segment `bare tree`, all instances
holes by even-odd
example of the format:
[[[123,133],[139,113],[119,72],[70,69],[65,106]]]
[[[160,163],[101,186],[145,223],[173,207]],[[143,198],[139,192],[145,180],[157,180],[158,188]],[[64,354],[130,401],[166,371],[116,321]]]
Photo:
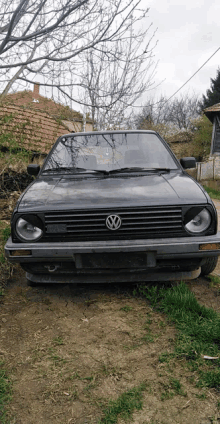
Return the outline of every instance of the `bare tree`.
[[[147,101],[141,112],[136,115],[136,124],[137,128],[155,129],[158,127],[163,127],[165,132],[175,132],[184,130],[187,131],[194,129],[194,121],[199,115],[199,97],[195,95],[190,96],[189,94],[185,94],[179,98],[177,98],[170,100],[163,96],[156,100],[152,98]]]
[[[151,41],[151,37],[146,43],[146,38],[149,28],[135,33],[131,25],[127,34],[127,38],[122,40],[117,40],[109,46],[108,42],[103,43],[100,48],[87,51],[84,56],[86,65],[82,71],[81,78],[81,88],[79,91],[79,97],[88,105],[86,109],[95,124],[96,129],[110,129],[119,128],[125,124],[126,115],[128,110],[134,103],[154,82],[153,80],[156,67],[153,59]]]
[[[63,0],[59,3],[55,0],[10,0],[1,2],[0,23],[0,84],[2,88],[1,101],[5,97],[15,81],[33,82],[35,75],[45,77],[44,85],[57,88],[61,94],[69,96],[70,100],[74,98],[69,92],[69,88],[82,86],[81,72],[85,63],[85,53],[92,50],[100,53],[101,57],[106,44],[113,44],[126,39],[130,28],[147,16],[148,9],[140,9],[141,0],[105,0],[105,3],[101,0]],[[112,57],[110,48],[108,55]],[[88,106],[92,105],[89,101]],[[71,77],[69,74],[71,69]]]

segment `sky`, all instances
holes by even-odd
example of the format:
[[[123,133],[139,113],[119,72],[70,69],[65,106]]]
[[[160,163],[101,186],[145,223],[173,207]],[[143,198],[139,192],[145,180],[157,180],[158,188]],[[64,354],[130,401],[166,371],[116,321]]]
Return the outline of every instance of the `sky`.
[[[220,46],[220,0],[169,0],[144,0],[144,3],[150,8],[146,22],[147,26],[152,21],[153,28],[157,30],[155,37],[158,42],[154,50],[155,60],[159,60],[155,82],[158,87],[150,92],[153,96],[160,97],[159,95],[172,96],[198,69]],[[210,87],[210,78],[215,78],[218,66],[220,66],[220,49],[215,55],[183,89],[177,95],[194,93],[199,95],[206,94],[206,90]]]

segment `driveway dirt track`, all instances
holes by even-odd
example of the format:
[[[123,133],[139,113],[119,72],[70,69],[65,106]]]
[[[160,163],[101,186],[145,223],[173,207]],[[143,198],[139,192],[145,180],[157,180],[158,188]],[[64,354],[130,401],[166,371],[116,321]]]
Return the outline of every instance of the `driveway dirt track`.
[[[33,288],[27,286],[24,271],[18,270],[9,282],[1,299],[0,308],[0,360],[4,360],[4,367],[8,369],[13,388],[12,399],[9,408],[9,424],[98,424],[102,416],[103,407],[111,399],[115,400],[127,390],[145,382],[147,387],[143,395],[143,409],[133,414],[133,423],[138,424],[203,424],[220,423],[220,413],[217,405],[220,399],[218,393],[213,390],[204,390],[196,387],[197,373],[189,370],[185,361],[170,364],[170,369],[160,359],[162,353],[173,351],[176,332],[174,327],[166,322],[166,317],[153,311],[151,307],[144,299],[133,296],[134,285],[83,285],[79,286],[63,285],[44,285]],[[207,279],[200,278],[188,283],[200,303],[220,311],[219,296],[219,289],[212,287]],[[164,399],[163,393],[170,393],[172,377],[179,380],[183,388],[182,395],[175,395]],[[126,423],[119,417],[118,424]],[[219,265],[215,273],[220,275]],[[217,205],[220,214],[220,201]]]

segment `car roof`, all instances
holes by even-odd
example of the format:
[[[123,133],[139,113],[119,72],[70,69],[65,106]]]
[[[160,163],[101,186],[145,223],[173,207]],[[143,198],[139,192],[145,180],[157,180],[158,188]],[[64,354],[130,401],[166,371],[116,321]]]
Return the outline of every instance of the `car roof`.
[[[105,134],[113,134],[120,133],[118,134],[129,133],[142,133],[159,134],[155,131],[149,130],[110,130],[106,131],[95,131],[77,132],[65,134],[59,137],[65,137],[81,135],[88,135]]]

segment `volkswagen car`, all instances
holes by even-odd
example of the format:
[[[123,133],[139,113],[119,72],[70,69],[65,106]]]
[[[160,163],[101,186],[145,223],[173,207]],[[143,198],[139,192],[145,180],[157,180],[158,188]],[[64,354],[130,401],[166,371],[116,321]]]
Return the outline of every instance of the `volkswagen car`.
[[[179,162],[166,142],[155,131],[134,130],[130,131],[105,131],[67,134],[59,137],[42,166],[32,164],[28,166],[28,173],[36,177],[20,197],[14,210],[11,220],[11,236],[8,240],[5,247],[6,256],[11,263],[18,262],[25,271],[29,284],[44,283],[67,283],[165,281],[191,279],[197,278],[201,274],[206,275],[214,270],[220,251],[220,235],[217,231],[217,214],[214,204],[202,186],[187,173],[185,169],[196,167],[195,157],[182,158]]]

